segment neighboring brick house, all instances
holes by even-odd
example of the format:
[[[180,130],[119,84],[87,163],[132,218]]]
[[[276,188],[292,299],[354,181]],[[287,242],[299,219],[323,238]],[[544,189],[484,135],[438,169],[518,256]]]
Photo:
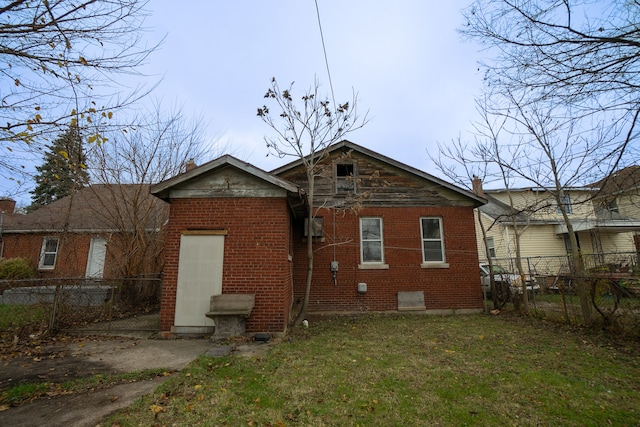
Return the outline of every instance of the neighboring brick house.
[[[160,232],[168,214],[168,207],[165,203],[150,195],[148,185],[114,185],[92,185],[61,199],[39,208],[28,214],[13,213],[16,202],[5,200],[1,203],[4,211],[0,229],[1,248],[0,258],[27,258],[39,278],[72,278],[85,277],[95,279],[121,277],[134,270],[138,273],[159,273],[162,269],[162,240]],[[153,239],[159,241],[151,245],[142,245],[140,239]],[[136,256],[142,266],[132,266]],[[140,253],[143,246],[150,252],[145,254]],[[158,249],[151,252],[151,247]]]
[[[314,275],[309,312],[395,311],[405,309],[436,313],[460,313],[481,311],[482,301],[473,216],[474,209],[486,202],[483,198],[421,171],[347,141],[332,146],[316,181],[314,249]],[[284,332],[304,292],[307,266],[305,227],[305,171],[301,161],[292,162],[269,173],[227,155],[153,186],[150,192],[171,204],[167,227],[160,330],[167,333],[206,332],[212,329],[213,321],[205,316],[209,308],[209,297],[218,294],[255,294],[255,305],[246,325],[248,332]]]

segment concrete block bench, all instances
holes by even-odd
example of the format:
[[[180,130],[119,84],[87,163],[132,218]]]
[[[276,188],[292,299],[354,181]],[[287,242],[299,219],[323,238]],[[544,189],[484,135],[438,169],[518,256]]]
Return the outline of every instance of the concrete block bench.
[[[243,335],[246,330],[246,320],[250,315],[255,304],[255,294],[223,294],[211,296],[210,302],[210,311],[205,314],[214,321],[215,325],[213,338],[224,338],[234,336]]]

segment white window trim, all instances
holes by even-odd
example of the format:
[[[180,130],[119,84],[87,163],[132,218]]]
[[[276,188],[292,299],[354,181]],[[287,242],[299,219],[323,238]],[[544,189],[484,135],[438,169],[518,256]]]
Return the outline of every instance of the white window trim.
[[[428,216],[420,217],[420,241],[421,245],[422,259],[421,268],[449,268],[449,265],[446,261],[446,253],[444,241],[443,222],[441,217]],[[440,242],[441,249],[442,261],[425,261],[424,244],[425,241],[436,241]],[[424,219],[437,219],[439,224],[440,239],[424,239],[423,222]]]
[[[568,194],[564,194],[564,198],[561,201],[561,203],[564,207],[565,212],[568,216],[573,214],[573,208],[570,195]],[[562,214],[562,210],[559,204],[557,207],[557,212],[558,214]]]
[[[51,270],[55,269],[56,264],[57,260],[57,255],[59,251],[59,238],[45,237],[42,244],[40,257],[38,265],[38,270]],[[54,252],[45,252],[46,248],[47,242],[55,239],[56,243],[56,249],[55,254]],[[52,265],[44,265],[45,257],[46,254],[50,254],[52,253],[54,254],[54,260]]]
[[[494,237],[490,236],[488,237],[487,238],[487,249],[489,254],[491,258],[496,258],[495,241]],[[492,253],[493,250],[493,255]]]
[[[371,216],[367,217],[361,217],[359,221],[360,231],[360,258],[361,262],[358,266],[359,269],[387,269],[389,268],[388,264],[385,264],[384,243],[384,230],[383,217],[378,217]],[[380,224],[380,233],[381,255],[382,261],[364,261],[363,243],[362,228],[362,221],[368,219],[378,219]],[[379,241],[377,240],[367,240],[370,241]]]

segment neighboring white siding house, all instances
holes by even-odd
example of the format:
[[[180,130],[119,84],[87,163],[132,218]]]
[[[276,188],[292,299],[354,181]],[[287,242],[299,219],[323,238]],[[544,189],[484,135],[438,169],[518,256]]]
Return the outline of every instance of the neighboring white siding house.
[[[482,262],[487,260],[485,244],[478,220],[482,222],[489,242],[490,256],[499,264],[513,268],[512,261],[516,256],[516,232],[520,234],[520,251],[525,269],[529,265],[538,270],[546,269],[549,274],[562,267],[563,260],[572,249],[569,242],[566,225],[557,201],[551,192],[538,188],[524,188],[505,190],[483,190],[477,183],[473,187],[480,190],[482,196],[487,198],[489,203],[476,209],[476,230],[479,257]],[[619,213],[601,209],[600,205],[593,201],[594,191],[592,187],[566,188],[563,204],[578,240],[579,249],[589,263],[590,258],[598,258],[598,262],[607,262],[608,254],[627,254],[632,257],[637,257],[633,236],[640,232],[640,220]]]

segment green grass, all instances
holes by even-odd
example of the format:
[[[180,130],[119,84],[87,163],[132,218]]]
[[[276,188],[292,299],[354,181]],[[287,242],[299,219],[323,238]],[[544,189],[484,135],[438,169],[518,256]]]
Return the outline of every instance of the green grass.
[[[47,309],[41,306],[29,305],[0,305],[0,331],[11,328],[18,328],[36,323],[42,322],[47,320],[49,314]]]
[[[35,399],[45,395],[49,396],[63,394],[82,393],[90,390],[110,387],[121,383],[142,381],[152,379],[159,376],[169,374],[165,369],[149,369],[147,370],[129,373],[104,375],[100,374],[84,378],[76,379],[64,382],[59,384],[46,382],[42,383],[29,383],[19,384],[8,389],[0,394],[0,404],[16,404]]]
[[[35,384],[31,383],[19,384],[5,391],[0,394],[0,403],[8,403],[13,404],[31,399],[45,394],[50,390],[51,386],[49,383],[39,383]]]
[[[636,425],[640,419],[640,367],[636,343],[629,348],[612,345],[600,337],[576,332],[554,324],[525,319],[479,315],[443,317],[370,315],[312,322],[309,330],[298,330],[262,358],[233,357],[221,358],[201,357],[150,395],[108,420],[105,425],[135,426],[139,425],[322,426],[480,425]]]

